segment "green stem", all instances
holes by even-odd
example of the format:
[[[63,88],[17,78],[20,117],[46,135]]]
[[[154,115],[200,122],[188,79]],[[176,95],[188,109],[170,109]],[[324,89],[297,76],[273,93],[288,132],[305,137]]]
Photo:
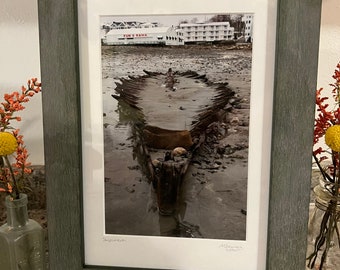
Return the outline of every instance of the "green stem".
[[[335,172],[335,174],[334,181],[335,179],[334,186],[335,190],[333,195],[334,199],[331,199],[329,203],[330,205],[330,217],[328,229],[326,239],[326,246],[322,256],[321,261],[320,270],[322,269],[323,264],[326,260],[328,252],[331,246],[331,242],[334,234],[334,230],[335,232],[337,228],[337,219],[338,221],[337,215],[339,196],[339,186],[340,166],[338,169],[338,173],[337,176]]]
[[[319,233],[315,240],[314,249],[313,253],[306,259],[309,261],[308,266],[309,268],[313,269],[315,265],[315,263],[318,257],[318,252],[321,251],[322,246],[325,244],[327,234],[328,230],[327,224],[329,223],[330,211],[330,206],[328,206],[322,218],[322,221],[321,221]],[[322,269],[321,267],[320,270]]]
[[[13,185],[12,190],[13,188],[12,193],[15,195],[11,197],[14,197],[14,199],[19,199],[19,192],[15,177],[13,170],[7,155],[3,157],[5,158],[5,160],[10,171],[10,172],[12,179]]]
[[[332,178],[328,175],[326,171],[322,168],[320,163],[315,154],[313,152],[313,157],[319,169],[319,170],[326,181],[329,180],[331,182],[332,182]]]

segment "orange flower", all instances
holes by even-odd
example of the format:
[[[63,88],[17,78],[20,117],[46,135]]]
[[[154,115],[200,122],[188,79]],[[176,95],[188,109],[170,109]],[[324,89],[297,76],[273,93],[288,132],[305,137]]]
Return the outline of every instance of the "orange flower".
[[[7,184],[7,188],[10,194],[11,193],[12,193],[13,190],[11,185],[8,183]]]
[[[20,134],[18,128],[13,131],[11,121],[21,121],[21,117],[14,115],[16,112],[24,110],[26,108],[22,105],[29,101],[35,94],[41,92],[41,83],[37,82],[37,78],[33,78],[27,81],[27,87],[23,86],[21,87],[21,91],[15,91],[9,94],[4,94],[4,101],[0,103],[0,134],[4,139],[0,139],[0,157],[5,162],[6,166],[0,167],[0,190],[10,194],[15,199],[25,188],[25,179],[28,174],[32,173],[32,170],[27,167],[31,165],[28,161],[28,152],[24,145],[23,136]],[[15,158],[16,162],[10,165],[7,155],[16,151]],[[9,129],[12,129],[12,133],[5,132]],[[11,135],[12,140],[10,141],[7,134]],[[14,145],[14,140],[15,142],[15,148]]]

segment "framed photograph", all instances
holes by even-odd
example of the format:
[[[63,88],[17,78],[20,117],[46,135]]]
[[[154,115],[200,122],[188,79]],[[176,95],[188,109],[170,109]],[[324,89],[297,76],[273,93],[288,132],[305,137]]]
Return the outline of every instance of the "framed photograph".
[[[320,14],[320,1],[244,1],[215,0],[208,5],[203,1],[196,1],[194,5],[186,2],[132,1],[125,5],[106,1],[39,1],[39,16],[43,93],[50,269],[281,269],[304,269],[309,198],[310,156],[312,139]],[[292,148],[291,139],[299,135]],[[307,52],[302,45],[310,44]],[[312,13],[315,20],[308,21]]]

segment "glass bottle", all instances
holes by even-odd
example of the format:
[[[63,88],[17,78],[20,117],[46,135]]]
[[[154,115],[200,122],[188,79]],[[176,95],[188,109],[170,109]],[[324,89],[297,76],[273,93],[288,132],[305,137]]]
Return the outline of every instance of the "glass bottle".
[[[9,196],[6,197],[7,223],[0,227],[0,268],[8,270],[46,270],[44,240],[44,233],[42,227],[35,221],[28,218],[27,205],[27,194],[20,194],[20,198],[14,200]]]

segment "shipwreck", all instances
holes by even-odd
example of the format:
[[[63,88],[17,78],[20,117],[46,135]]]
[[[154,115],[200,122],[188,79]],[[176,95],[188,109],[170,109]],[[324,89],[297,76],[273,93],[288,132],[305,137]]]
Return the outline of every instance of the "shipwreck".
[[[225,119],[234,106],[238,101],[234,91],[225,83],[213,83],[205,75],[201,75],[193,71],[174,72],[170,69],[165,73],[146,71],[144,75],[121,78],[115,89],[116,94],[112,95],[118,102],[118,106],[121,113],[129,113],[132,120],[130,124],[134,137],[134,150],[144,173],[152,184],[157,195],[159,214],[164,215],[172,215],[176,210],[177,197],[181,194],[182,182],[195,154],[206,144],[212,143],[226,134]]]

